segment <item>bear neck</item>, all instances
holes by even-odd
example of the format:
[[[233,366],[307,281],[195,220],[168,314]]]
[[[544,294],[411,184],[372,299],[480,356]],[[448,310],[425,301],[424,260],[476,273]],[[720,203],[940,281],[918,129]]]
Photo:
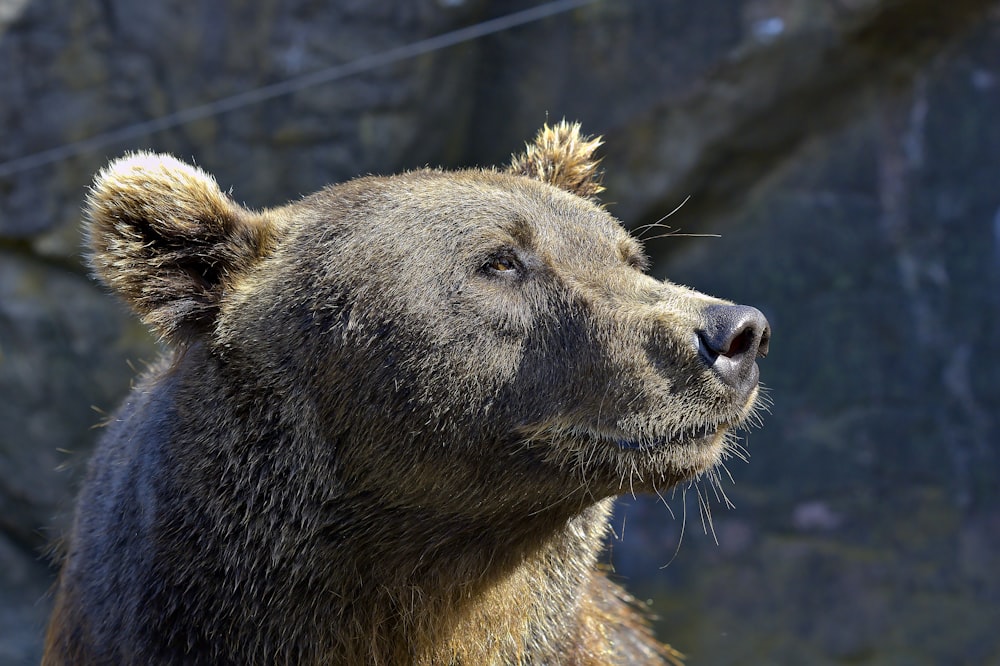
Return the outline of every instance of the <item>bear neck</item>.
[[[174,366],[177,410],[207,394],[213,396],[217,413],[231,415],[226,421],[201,423],[176,432],[173,443],[181,480],[173,489],[201,513],[215,514],[211,524],[226,526],[208,547],[194,531],[175,530],[191,544],[173,544],[171,552],[194,552],[187,574],[197,580],[208,567],[232,572],[218,601],[246,610],[252,634],[271,633],[282,640],[246,636],[243,645],[313,645],[314,654],[287,655],[300,663],[515,663],[522,654],[551,655],[550,661],[565,663],[568,652],[588,643],[580,609],[587,606],[613,500],[556,502],[539,508],[536,500],[468,513],[398,502],[340,478],[335,448],[308,441],[309,406],[302,404],[288,410],[289,401],[236,383],[222,364],[198,347],[181,354]],[[330,485],[304,488],[295,484],[302,478],[331,478]],[[215,632],[244,632],[248,626],[215,626]],[[174,581],[180,590],[191,580]]]
[[[519,657],[529,653],[534,661],[551,649],[548,661],[566,663],[565,656],[580,643],[586,628],[577,623],[586,605],[611,503],[607,500],[568,519],[553,514],[523,521],[518,529],[497,525],[445,522],[446,518],[432,513],[402,518],[397,510],[371,513],[371,537],[351,542],[352,555],[340,565],[353,573],[353,584],[341,592],[353,601],[351,624],[371,632],[368,641],[351,641],[345,654],[345,661],[400,663],[516,663]],[[372,653],[354,651],[360,646]],[[343,573],[333,577],[343,583]]]

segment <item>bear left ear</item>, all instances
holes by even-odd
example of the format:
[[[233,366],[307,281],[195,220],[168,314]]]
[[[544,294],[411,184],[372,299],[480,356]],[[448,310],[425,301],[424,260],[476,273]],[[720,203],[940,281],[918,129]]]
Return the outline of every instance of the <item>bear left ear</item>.
[[[247,210],[222,193],[213,178],[202,170],[167,155],[139,152],[116,160],[98,174],[87,198],[85,233],[90,250],[90,265],[103,282],[122,296],[143,320],[164,338],[176,343],[185,343],[210,330],[224,293],[236,276],[248,270],[273,248],[278,232],[272,217]]]
[[[542,181],[583,197],[596,200],[596,195],[603,191],[598,170],[600,160],[594,158],[595,151],[603,142],[601,137],[582,136],[580,123],[569,123],[564,120],[552,127],[546,125],[539,131],[533,143],[527,144],[524,152],[513,157],[508,172]]]

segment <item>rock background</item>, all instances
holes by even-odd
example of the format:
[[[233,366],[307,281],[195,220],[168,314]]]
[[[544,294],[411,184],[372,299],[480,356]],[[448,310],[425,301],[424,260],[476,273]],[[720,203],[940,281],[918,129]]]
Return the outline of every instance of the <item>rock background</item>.
[[[599,0],[543,20],[139,138],[108,144],[34,169],[13,170],[10,160],[542,4],[477,0],[185,2],[178,0],[0,0],[0,359],[0,664],[37,664],[52,575],[44,554],[66,523],[77,479],[103,414],[115,408],[135,371],[157,355],[156,345],[123,308],[88,279],[79,257],[79,208],[93,171],[127,149],[152,148],[195,160],[251,207],[275,204],[354,175],[438,164],[448,166],[502,163],[547,119],[580,119],[588,132],[605,134],[606,201],[631,228],[656,221],[691,197],[665,224],[685,233],[721,234],[721,238],[666,237],[647,229],[656,274],[762,308],[774,324],[774,345],[761,370],[775,405],[764,429],[749,434],[750,465],[732,460],[726,492],[735,509],[711,495],[713,529],[703,529],[695,487],[664,499],[622,502],[608,559],[633,592],[653,602],[659,634],[689,655],[689,663],[928,664],[1000,663],[1000,454],[997,450],[1000,374],[994,351],[1000,310],[1000,11],[987,0]]]

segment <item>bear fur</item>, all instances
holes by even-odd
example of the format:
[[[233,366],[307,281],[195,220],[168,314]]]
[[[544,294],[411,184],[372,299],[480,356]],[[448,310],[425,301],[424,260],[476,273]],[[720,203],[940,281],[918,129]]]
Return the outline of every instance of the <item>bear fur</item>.
[[[713,471],[733,445],[732,429],[748,421],[759,402],[756,365],[749,361],[737,386],[722,380],[698,343],[708,310],[727,303],[650,277],[640,245],[594,200],[600,189],[594,152],[600,142],[566,123],[547,128],[506,170],[421,171],[352,180],[281,207],[255,212],[234,203],[207,173],[165,155],[137,153],[115,161],[97,176],[86,207],[91,267],[166,342],[167,356],[142,377],[107,426],[91,461],[62,564],[44,664],[640,664],[674,660],[677,653],[654,640],[632,600],[597,567],[614,497],[625,492],[657,492]],[[765,349],[769,331],[754,329],[749,350],[754,357]]]

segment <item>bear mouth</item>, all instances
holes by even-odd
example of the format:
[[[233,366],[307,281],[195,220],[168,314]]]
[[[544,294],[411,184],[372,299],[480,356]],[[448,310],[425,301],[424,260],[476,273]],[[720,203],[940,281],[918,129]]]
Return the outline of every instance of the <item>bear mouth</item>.
[[[731,423],[710,423],[662,434],[611,432],[590,427],[548,428],[543,431],[550,439],[561,439],[568,436],[572,439],[594,442],[624,452],[648,453],[673,448],[707,448],[715,446],[735,424]]]
[[[609,430],[577,425],[566,427],[550,425],[543,428],[533,429],[530,434],[522,430],[522,435],[527,435],[527,441],[572,442],[586,442],[604,449],[619,452],[623,455],[649,455],[671,450],[708,451],[719,447],[733,428],[739,427],[741,421],[709,423],[671,431],[657,433],[629,432],[622,430]]]
[[[640,437],[632,438],[625,436],[616,436],[612,437],[602,436],[601,439],[607,439],[620,449],[624,451],[649,451],[672,447],[682,447],[710,445],[714,443],[727,432],[730,426],[726,424],[709,424],[691,428],[665,436]]]

